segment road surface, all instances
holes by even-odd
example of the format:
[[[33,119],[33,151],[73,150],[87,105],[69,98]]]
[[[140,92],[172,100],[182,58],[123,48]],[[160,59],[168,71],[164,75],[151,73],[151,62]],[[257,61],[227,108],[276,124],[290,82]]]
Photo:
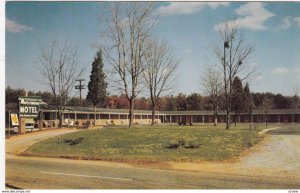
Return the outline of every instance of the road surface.
[[[271,156],[264,153],[265,149],[251,153],[247,156],[237,163],[212,163],[208,162],[198,163],[168,163],[165,169],[148,168],[152,166],[139,166],[130,164],[99,161],[73,160],[50,158],[28,157],[20,156],[16,155],[24,150],[32,144],[48,137],[70,132],[74,132],[76,130],[60,130],[56,131],[49,131],[36,133],[20,136],[6,140],[6,184],[25,189],[125,189],[300,189],[299,167],[297,166],[289,170],[285,167],[282,171],[273,170],[269,168],[265,168],[262,160],[255,158],[260,155]],[[272,137],[278,137],[278,135],[271,137],[263,147],[270,151],[269,145],[272,144]],[[291,142],[288,138],[286,142],[293,143],[298,143],[300,135]],[[295,158],[300,158],[298,153]],[[292,164],[295,162],[291,162],[287,164]],[[294,159],[292,152],[291,155]],[[277,171],[272,173],[271,171]]]

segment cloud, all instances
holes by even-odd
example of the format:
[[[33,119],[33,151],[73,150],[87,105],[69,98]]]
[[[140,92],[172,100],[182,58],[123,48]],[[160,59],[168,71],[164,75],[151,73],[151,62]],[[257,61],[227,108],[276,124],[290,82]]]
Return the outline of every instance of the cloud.
[[[265,8],[263,3],[259,2],[251,2],[246,4],[239,7],[239,8],[235,10],[236,14],[239,16],[235,21],[239,26],[244,28],[248,28],[248,29],[257,31],[260,30],[264,30],[268,28],[265,26],[265,22],[270,18],[274,16],[274,14],[269,11]],[[216,25],[215,25],[214,29],[217,30],[224,25],[224,23],[220,23]],[[229,21],[230,26],[234,21]]]
[[[296,21],[298,27],[300,27],[300,17],[297,17],[293,19]]]
[[[210,7],[211,9],[215,9],[220,6],[228,6],[229,4],[229,2],[172,2],[168,5],[164,6],[160,6],[157,10],[157,14],[164,15],[164,16],[169,15],[178,15],[182,14],[186,15],[194,13],[198,11],[199,11],[205,7]]]
[[[17,33],[19,33],[25,31],[29,31],[33,30],[33,28],[25,25],[20,24],[16,22],[6,18],[5,27],[8,32]]]
[[[264,77],[260,75],[256,77],[256,80],[260,80],[264,79]]]
[[[278,28],[278,30],[282,29],[285,30],[283,29],[288,29],[291,25],[291,18],[289,17],[285,17],[287,18],[284,18],[281,24]]]
[[[279,75],[283,75],[289,72],[289,70],[287,68],[283,67],[279,67],[275,68],[272,72],[275,74]]]

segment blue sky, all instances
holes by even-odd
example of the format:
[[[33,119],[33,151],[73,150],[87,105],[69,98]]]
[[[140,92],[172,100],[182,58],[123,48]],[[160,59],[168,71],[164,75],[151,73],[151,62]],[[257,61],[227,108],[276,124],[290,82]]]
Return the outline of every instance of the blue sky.
[[[268,92],[281,93],[285,95],[292,95],[294,86],[300,86],[300,2],[195,2],[191,3],[183,2],[161,2],[156,5],[155,14],[160,13],[158,24],[154,29],[156,36],[167,40],[180,62],[177,72],[178,76],[177,93],[182,92],[188,94],[194,92],[203,93],[199,82],[201,73],[207,65],[211,65],[215,63],[212,51],[212,43],[220,43],[219,34],[215,29],[218,24],[222,23],[227,15],[235,15],[245,34],[246,42],[255,46],[255,50],[246,63],[258,68],[259,75],[251,82],[250,89],[255,92]],[[6,2],[6,32],[6,48],[5,83],[15,88],[24,88],[28,90],[48,90],[47,86],[41,83],[43,79],[39,74],[39,58],[41,45],[46,46],[54,40],[64,41],[69,39],[78,49],[78,65],[88,66],[83,78],[88,79],[91,68],[91,63],[96,52],[95,44],[101,42],[100,32],[105,28],[100,18],[105,12],[105,2]]]

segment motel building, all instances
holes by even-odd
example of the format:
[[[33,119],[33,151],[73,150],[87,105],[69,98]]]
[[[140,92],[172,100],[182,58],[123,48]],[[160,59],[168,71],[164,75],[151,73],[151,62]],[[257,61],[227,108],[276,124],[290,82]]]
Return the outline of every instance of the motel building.
[[[57,108],[46,105],[41,100],[39,97],[20,97],[19,100],[18,109],[10,110],[12,109],[6,109],[6,128],[17,128],[18,133],[25,133],[34,129],[53,128],[59,128],[59,123],[58,112]],[[129,113],[128,109],[118,109],[96,108],[96,113],[94,107],[66,106],[62,112],[62,123],[63,127],[82,127],[89,121],[92,126],[94,122],[94,115],[96,115],[96,126],[115,125],[128,125],[129,121]],[[156,111],[155,119],[155,123],[183,124],[189,124],[214,123],[214,111]],[[267,116],[262,110],[253,110],[253,123],[265,123],[265,115],[267,119],[268,123],[300,123],[300,109],[296,110],[292,109],[273,109],[268,112]],[[151,124],[152,112],[145,110],[134,110],[134,117],[133,124]],[[237,117],[232,113],[231,118],[234,123],[236,119],[238,123],[246,123],[250,122],[250,117],[247,113],[242,113]],[[218,111],[218,123],[225,123],[226,119],[226,111]]]
[[[156,111],[155,120],[156,123],[176,123],[174,124],[183,123],[214,123],[214,111]],[[96,108],[96,125],[128,125],[129,121],[129,109],[118,109]],[[77,121],[79,125],[81,125],[88,120],[92,123],[94,120],[94,107],[66,107],[63,113],[63,120],[66,120],[62,125],[67,125],[70,120],[75,122]],[[269,123],[300,123],[300,109],[296,111],[291,109],[274,109],[267,113],[267,119]],[[133,124],[151,124],[152,115],[152,111],[140,110],[134,110],[134,117]],[[58,125],[58,119],[57,110],[51,109],[41,109],[41,113],[43,122],[49,122],[47,124]],[[261,110],[253,110],[253,123],[265,123],[265,113]],[[237,123],[246,123],[250,122],[250,117],[248,114],[242,113],[236,118],[232,112],[231,118],[233,123],[235,119],[237,119]],[[225,123],[226,119],[226,111],[219,111],[218,116],[218,123]]]

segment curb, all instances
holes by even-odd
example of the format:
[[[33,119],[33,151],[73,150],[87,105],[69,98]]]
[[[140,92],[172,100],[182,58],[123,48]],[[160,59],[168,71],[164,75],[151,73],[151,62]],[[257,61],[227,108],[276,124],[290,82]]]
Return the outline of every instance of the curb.
[[[16,189],[23,189],[21,188],[16,186],[6,183],[5,182],[5,186],[9,188]]]
[[[273,128],[265,129],[259,132],[258,131],[258,135],[263,135],[267,133],[269,131],[278,129],[281,127],[275,127]]]

